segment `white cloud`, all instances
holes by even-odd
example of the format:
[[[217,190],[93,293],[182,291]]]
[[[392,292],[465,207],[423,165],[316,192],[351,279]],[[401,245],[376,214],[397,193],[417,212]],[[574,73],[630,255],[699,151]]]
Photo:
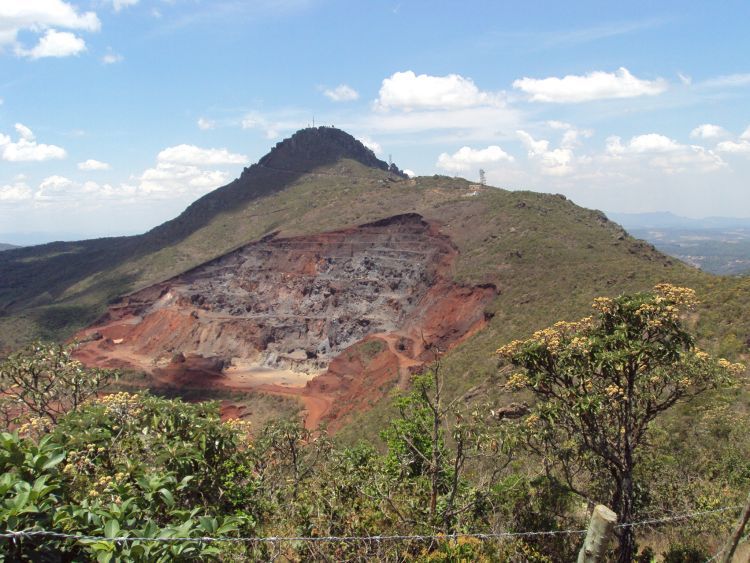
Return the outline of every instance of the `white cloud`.
[[[750,154],[750,125],[740,136],[738,140],[734,141],[725,141],[718,144],[715,150],[722,152],[736,154]]]
[[[502,100],[498,95],[480,91],[471,79],[457,74],[450,74],[445,76],[417,75],[412,71],[395,73],[382,81],[378,99],[374,102],[375,108],[383,110],[396,109],[407,111],[431,109],[447,110],[485,105],[502,105]]]
[[[54,159],[61,159],[67,156],[66,151],[62,148],[54,145],[40,144],[36,142],[33,132],[27,127],[19,123],[14,126],[20,138],[14,143],[9,136],[0,133],[0,159],[13,162],[30,161],[42,161]]]
[[[33,197],[33,192],[29,186],[22,180],[18,180],[12,184],[6,185],[0,185],[0,204],[13,204],[29,200]]]
[[[125,8],[138,4],[139,0],[112,0],[112,4],[115,11],[118,12]]]
[[[570,174],[574,171],[574,162],[575,158],[573,150],[570,146],[551,149],[549,140],[536,140],[526,131],[520,130],[516,133],[527,151],[529,159],[538,163],[542,174],[553,176],[564,176]]]
[[[188,193],[193,196],[202,195],[213,189],[229,182],[229,174],[223,171],[213,170],[203,170],[197,166],[181,164],[170,162],[158,162],[155,167],[147,169],[138,177],[138,191],[141,196],[155,199],[171,197]]]
[[[692,130],[690,134],[690,138],[711,139],[725,136],[728,132],[718,125],[708,124],[702,124]]]
[[[14,127],[19,135],[21,139],[28,141],[34,141],[35,137],[31,129],[17,122]]]
[[[293,112],[289,113],[282,112],[276,116],[268,118],[257,112],[249,112],[241,119],[241,127],[244,129],[257,129],[263,131],[267,139],[275,139],[281,136],[282,132],[290,132],[295,131],[305,126],[305,122],[302,117]]]
[[[725,141],[718,144],[716,148],[717,151],[722,152],[736,154],[750,154],[750,141],[744,140],[738,141]]]
[[[101,57],[101,63],[108,65],[115,64],[124,60],[123,56],[119,54],[111,52],[109,52]]]
[[[616,136],[609,137],[606,142],[605,158],[611,161],[623,161],[627,166],[638,165],[644,163],[670,174],[692,171],[705,173],[714,171],[726,167],[726,164],[716,152],[697,145],[685,145],[656,132],[632,137],[629,142],[623,144],[621,138]]]
[[[197,121],[198,127],[202,130],[208,130],[216,128],[216,121],[201,117]]]
[[[75,7],[68,2],[61,0],[23,0],[21,1],[8,1],[0,2],[0,48],[4,45],[16,45],[19,31],[26,30],[37,33],[55,28],[71,29],[89,31],[98,31],[102,25],[94,12],[80,13]]]
[[[403,169],[403,173],[407,175],[409,178],[413,178],[416,177],[416,173],[413,171],[409,169]]]
[[[645,95],[656,95],[665,91],[668,86],[664,79],[648,80],[640,79],[634,76],[625,68],[621,67],[614,73],[595,71],[582,76],[576,75],[568,75],[562,78],[552,77],[541,79],[535,79],[526,77],[513,81],[513,87],[527,93],[531,101],[538,102],[561,103],[574,103],[605,99],[635,97]]]
[[[736,74],[719,76],[714,78],[708,79],[697,84],[696,86],[702,88],[709,88],[742,87],[750,84],[750,73],[738,73]]]
[[[335,102],[344,102],[357,100],[359,97],[359,93],[348,85],[344,84],[342,84],[332,89],[325,89],[323,93],[326,97]]]
[[[108,170],[112,167],[107,163],[93,159],[89,159],[85,161],[77,164],[78,170],[89,171],[97,171]]]
[[[246,156],[230,152],[224,148],[216,149],[212,148],[208,149],[201,148],[193,145],[183,144],[166,148],[157,155],[157,161],[163,163],[179,164],[200,166],[230,164],[246,164],[248,160]]]
[[[25,0],[0,2],[0,54],[5,46],[11,46],[17,56],[35,59],[47,57],[65,57],[79,54],[86,49],[85,40],[70,31],[59,31],[60,28],[69,30],[98,31],[102,26],[95,12],[80,13],[71,3],[61,0]],[[19,42],[18,37],[21,31],[37,34],[38,39],[34,47],[28,48]]]
[[[482,165],[504,161],[507,162],[513,162],[514,158],[497,145],[492,145],[482,149],[473,149],[467,146],[461,148],[451,155],[447,153],[441,153],[436,164],[439,168],[450,171],[463,171],[468,170],[475,166]]]
[[[60,32],[50,28],[39,40],[36,46],[31,49],[27,49],[17,46],[15,52],[19,56],[35,59],[51,57],[61,58],[79,54],[86,50],[86,45],[83,39],[70,32]]]
[[[377,142],[366,136],[361,136],[356,138],[366,147],[370,149],[374,154],[378,155],[382,154],[382,146]]]

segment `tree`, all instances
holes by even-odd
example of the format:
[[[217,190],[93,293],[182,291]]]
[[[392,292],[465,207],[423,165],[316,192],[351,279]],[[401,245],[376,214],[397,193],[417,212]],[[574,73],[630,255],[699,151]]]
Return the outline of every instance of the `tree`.
[[[520,425],[525,445],[560,467],[569,487],[591,501],[596,497],[607,502],[618,515],[620,524],[632,524],[637,509],[634,473],[641,449],[648,447],[650,424],[662,413],[681,401],[690,399],[708,390],[729,384],[744,371],[744,366],[722,359],[716,360],[694,346],[694,338],[685,327],[682,314],[697,304],[694,290],[661,283],[651,291],[611,298],[596,298],[593,304],[596,314],[576,322],[559,322],[524,341],[514,341],[500,348],[498,354],[524,370],[509,376],[506,386],[512,389],[529,389],[537,402]],[[636,547],[633,527],[623,526],[618,529],[619,551],[617,561],[631,563]]]
[[[29,415],[55,424],[61,415],[76,410],[87,400],[95,396],[117,376],[118,372],[114,370],[86,368],[82,363],[72,357],[73,346],[39,342],[35,342],[0,363],[0,387],[3,391],[3,400],[0,404],[0,413],[8,424],[16,422]]]

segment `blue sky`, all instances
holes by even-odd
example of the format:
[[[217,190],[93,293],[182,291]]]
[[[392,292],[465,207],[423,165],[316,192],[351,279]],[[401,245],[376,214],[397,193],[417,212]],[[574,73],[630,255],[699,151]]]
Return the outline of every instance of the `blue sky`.
[[[688,216],[750,216],[750,35],[748,2],[527,2],[523,3],[318,0],[0,0],[0,241],[17,243],[141,232],[177,214],[194,199],[231,180],[278,141],[312,122],[342,127],[367,143],[380,157],[418,174],[447,174],[476,179],[482,167],[491,185],[563,193],[581,205],[618,212],[669,211]]]

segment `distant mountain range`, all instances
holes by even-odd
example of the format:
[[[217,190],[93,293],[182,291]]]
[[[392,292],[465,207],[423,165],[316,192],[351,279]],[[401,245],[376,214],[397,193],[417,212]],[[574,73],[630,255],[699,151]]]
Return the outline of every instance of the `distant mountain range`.
[[[610,217],[624,226],[632,236],[649,241],[661,251],[708,272],[724,275],[746,274],[750,272],[750,218],[709,217],[702,219],[685,218],[666,212],[657,213],[627,214],[611,213]]]
[[[17,245],[2,243],[0,243],[0,251],[11,250],[9,249],[19,248]]]
[[[714,217],[709,217],[698,219],[679,216],[669,212],[652,212],[650,213],[607,213],[610,219],[619,223],[629,230],[636,229],[750,229],[750,218]]]

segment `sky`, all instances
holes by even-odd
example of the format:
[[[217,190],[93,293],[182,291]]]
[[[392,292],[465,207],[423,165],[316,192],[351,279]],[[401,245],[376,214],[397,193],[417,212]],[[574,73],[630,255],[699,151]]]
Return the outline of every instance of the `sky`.
[[[750,2],[671,2],[555,2],[319,0],[0,0],[0,241],[19,244],[140,233],[177,215],[193,200],[230,181],[295,130],[314,124],[336,125],[360,139],[380,157],[418,175],[444,174],[478,180],[482,168],[491,186],[564,194],[580,205],[610,212],[670,211],[687,217],[750,217]]]

